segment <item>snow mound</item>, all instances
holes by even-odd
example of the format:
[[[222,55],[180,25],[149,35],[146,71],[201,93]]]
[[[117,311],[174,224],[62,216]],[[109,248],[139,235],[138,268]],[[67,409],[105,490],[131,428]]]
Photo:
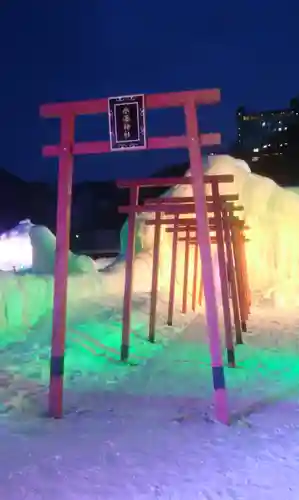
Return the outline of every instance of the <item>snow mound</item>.
[[[234,185],[233,190],[239,194],[240,204],[244,206],[244,215],[246,222],[250,227],[248,234],[249,241],[246,246],[246,250],[250,282],[254,300],[271,299],[273,305],[281,307],[293,307],[299,305],[299,286],[297,278],[299,270],[299,234],[297,221],[299,212],[299,196],[294,192],[279,186],[271,179],[240,169],[240,161],[233,158],[220,156],[215,158],[208,173],[212,174],[223,173],[230,173],[234,175]],[[227,192],[230,188],[223,187],[223,192]]]
[[[271,179],[251,173],[249,166],[244,161],[225,155],[209,156],[209,167],[206,175],[232,174],[235,178],[233,183],[221,185],[221,194],[239,194],[239,204],[244,207],[244,212],[238,215],[245,219],[250,228],[247,234],[250,241],[246,244],[246,250],[250,283],[254,304],[270,299],[274,306],[289,307],[299,306],[299,284],[296,278],[299,272],[299,235],[297,219],[299,212],[299,197],[297,193],[279,186]],[[141,259],[143,255],[151,254],[153,247],[153,228],[145,225],[145,221],[149,218],[153,218],[154,214],[142,214],[137,219],[135,251]],[[162,229],[161,243],[160,288],[167,288],[169,284],[172,236]],[[185,250],[184,243],[180,243],[178,250],[178,269],[177,282],[178,288],[182,285]],[[168,194],[176,196],[192,196],[192,187],[188,185],[175,187]],[[215,284],[218,297],[220,293],[220,288],[217,270],[217,259],[214,248],[213,256],[215,271]],[[124,255],[127,239],[127,226],[124,225],[121,235],[121,248]],[[191,255],[190,273],[192,273],[192,253]],[[208,185],[205,191],[210,194]]]
[[[32,249],[32,268],[30,272],[23,274],[12,272],[0,272],[0,333],[5,334],[13,333],[22,329],[26,331],[39,321],[43,316],[51,311],[53,303],[54,267],[56,243],[55,237],[47,227],[30,225],[29,233]],[[84,300],[93,300],[100,292],[102,280],[92,259],[86,256],[78,256],[69,251],[68,264],[69,275],[68,284],[68,300],[69,304],[79,303]],[[24,246],[20,239],[20,252]]]
[[[33,252],[32,259],[32,272],[35,274],[48,274],[52,275],[54,272],[55,254],[56,244],[56,239],[49,229],[43,226],[38,226],[32,225],[29,233]],[[69,251],[68,266],[69,274],[96,272],[96,267],[94,261],[90,258],[86,256],[78,256]]]

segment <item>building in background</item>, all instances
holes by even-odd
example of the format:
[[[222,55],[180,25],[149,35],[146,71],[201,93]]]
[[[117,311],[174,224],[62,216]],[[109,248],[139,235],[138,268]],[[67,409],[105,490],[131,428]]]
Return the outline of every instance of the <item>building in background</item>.
[[[232,154],[246,161],[254,172],[271,177],[276,181],[282,184],[287,184],[299,181],[299,173],[295,167],[299,160],[299,97],[291,100],[289,107],[283,109],[269,110],[250,112],[244,107],[238,108],[236,113],[237,131],[237,136],[236,141],[231,151]]]
[[[278,154],[283,154],[289,144],[284,140],[289,129],[295,126],[299,123],[299,99],[292,99],[288,108],[266,111],[267,110],[251,113],[243,107],[238,108],[236,116],[237,120],[237,143],[238,149],[246,154],[250,154],[253,158],[261,155]],[[281,141],[278,140],[281,136]]]

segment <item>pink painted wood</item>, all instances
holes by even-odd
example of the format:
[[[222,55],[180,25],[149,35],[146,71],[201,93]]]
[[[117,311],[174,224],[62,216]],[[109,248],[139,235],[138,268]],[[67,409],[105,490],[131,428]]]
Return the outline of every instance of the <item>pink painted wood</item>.
[[[136,214],[133,210],[129,215],[128,220],[128,238],[126,252],[125,286],[124,291],[123,319],[122,328],[121,360],[124,361],[128,360],[129,354],[131,319],[131,307],[133,287],[133,281],[134,277],[133,273],[134,267],[133,265],[135,253],[135,228]],[[134,207],[138,204],[139,188],[135,186],[130,189],[130,206]]]
[[[198,302],[199,306],[202,306],[203,304],[203,284],[202,273],[201,271],[200,283],[198,297]]]
[[[139,205],[135,207],[127,206],[120,206],[118,209],[120,213],[129,213],[133,212],[141,214],[142,213],[159,213],[162,211],[167,214],[186,214],[190,215],[194,213],[195,204],[188,204],[190,203],[182,204],[163,204],[157,203],[156,205],[152,204],[144,205]]]
[[[182,313],[185,314],[187,313],[188,299],[188,293],[189,277],[190,245],[189,246],[190,233],[189,228],[185,228],[185,254],[184,263],[183,284],[182,306]]]
[[[146,199],[145,204],[170,203],[194,203],[194,196],[190,197],[169,197],[149,198]],[[237,194],[228,194],[226,195],[221,195],[222,202],[229,202],[238,201],[239,197]],[[217,179],[217,182],[221,184],[222,183],[221,176],[213,176],[205,176],[205,182],[206,184],[208,179],[211,184],[213,181],[213,179]],[[213,197],[209,195],[205,197],[208,204],[207,206],[209,209],[209,203],[212,204],[213,202]],[[226,175],[225,177],[225,184],[226,182]],[[231,181],[233,181],[233,177]],[[242,206],[242,210],[244,209]]]
[[[61,145],[59,159],[58,186],[57,221],[56,238],[55,270],[54,283],[53,316],[51,358],[55,360],[54,364],[64,366],[65,339],[66,327],[67,293],[69,241],[72,188],[73,164],[72,146],[74,139],[74,116],[68,112],[61,117]],[[53,362],[51,366],[49,393],[49,416],[56,418],[61,418],[63,413],[63,373],[59,375],[54,373]]]
[[[192,297],[192,309],[194,313],[196,311],[197,301],[198,280],[198,275],[199,261],[198,256],[199,258],[199,250],[197,242],[194,246],[194,261],[193,276]]]
[[[156,205],[158,203],[163,203],[161,204],[168,203],[172,203],[172,204],[176,203],[180,204],[189,203],[194,203],[194,198],[192,197],[161,197],[157,198],[147,198],[145,201],[145,205],[152,204]]]
[[[236,272],[234,264],[234,259],[232,245],[231,231],[229,217],[229,213],[225,210],[223,210],[223,217],[224,233],[226,249],[227,260],[229,272],[229,280],[231,288],[233,310],[234,320],[236,339],[236,344],[243,344],[242,335],[240,308],[236,277]]]
[[[176,222],[176,217],[179,217],[180,213],[175,213],[173,217],[165,218],[166,219],[161,219],[160,224],[162,226],[171,226],[166,228],[167,233],[168,232],[174,232],[178,230],[184,231],[186,226],[196,229],[196,218],[186,217],[178,218]],[[155,220],[147,220],[145,223],[150,226],[154,226],[155,224]]]
[[[244,261],[242,257],[242,232],[235,222],[232,226],[232,243],[236,273],[237,285],[240,310],[242,331],[246,332],[247,330],[248,309],[247,300],[246,283],[244,265]]]
[[[155,228],[154,239],[153,258],[152,279],[151,292],[150,307],[149,330],[149,341],[153,343],[155,342],[156,313],[157,305],[158,282],[159,272],[160,247],[161,235],[161,226],[160,224],[161,214],[157,212],[155,219]]]
[[[217,372],[221,373],[221,379],[224,378],[221,348],[221,340],[218,322],[218,313],[214,283],[212,257],[205,196],[204,178],[202,161],[200,143],[198,139],[199,133],[197,119],[197,113],[194,100],[190,99],[184,106],[190,163],[193,185],[193,193],[196,207],[197,233],[202,265],[202,274],[205,297],[206,309],[206,317],[213,374]],[[227,392],[224,382],[224,387],[217,387],[216,383],[214,378],[214,390],[216,418],[225,424],[229,424],[229,413]]]
[[[169,215],[173,214],[188,215],[195,215],[195,203],[162,203],[158,202],[155,204],[151,204],[139,205],[135,207],[127,206],[120,206],[118,210],[121,213],[127,214],[132,212],[139,213],[153,213],[162,212]],[[207,204],[206,208],[207,212],[212,212],[215,206],[211,204]],[[195,221],[196,217],[191,220]]]
[[[222,204],[220,196],[218,183],[212,182],[212,196],[214,200],[214,204],[215,208],[214,215],[216,226],[217,251],[218,259],[220,282],[222,301],[222,307],[224,320],[225,338],[227,354],[227,359],[229,367],[235,367],[235,359],[233,338],[229,296],[229,292],[227,270],[227,265],[225,253],[224,235],[224,231],[221,213]]]
[[[134,186],[142,188],[145,187],[163,187],[181,185],[188,185],[192,184],[192,177],[180,177],[158,178],[145,178],[125,180],[121,180],[117,181],[117,186],[120,188],[129,188]],[[228,184],[232,183],[234,180],[234,176],[230,174],[222,174],[218,175],[204,175],[203,180],[204,184],[210,184],[213,180],[216,182]],[[233,195],[234,199],[230,201],[234,201],[236,195]],[[227,200],[228,195],[226,195],[225,200]],[[209,200],[212,201],[212,196]],[[161,199],[163,203],[163,198],[161,198]]]
[[[174,227],[173,237],[172,244],[171,269],[170,278],[169,301],[168,308],[168,316],[167,323],[170,327],[173,323],[173,314],[174,310],[175,290],[176,274],[177,262],[177,253],[178,233],[176,229],[179,217],[180,215],[176,214],[173,221]]]
[[[175,107],[179,107],[184,106],[187,101],[191,98],[195,104],[200,105],[216,104],[216,103],[220,102],[220,89],[205,89],[203,90],[199,90],[146,95],[145,100],[146,109],[151,109]],[[51,118],[59,117],[68,112],[75,115],[89,115],[103,113],[108,114],[108,99],[105,98],[90,100],[58,103],[42,105],[40,112],[42,117]]]
[[[154,149],[185,149],[187,146],[187,138],[184,136],[175,136],[171,137],[149,137],[147,143],[147,149],[153,150]],[[88,154],[102,154],[110,152],[110,141],[91,141],[89,142],[79,142],[75,143],[73,152],[74,156]],[[209,146],[217,144],[220,144],[220,134],[203,134],[202,141],[204,146]],[[59,152],[59,145],[49,145],[43,147],[43,155],[49,157],[58,156]],[[134,148],[128,150],[128,152],[134,152]],[[120,153],[123,149],[120,149],[114,152]]]
[[[240,237],[241,254],[242,264],[244,271],[244,278],[246,294],[246,307],[247,305],[246,314],[248,320],[248,318],[250,313],[251,299],[251,292],[249,283],[249,279],[247,263],[246,252],[245,245],[246,239],[244,235],[244,230],[248,228],[244,225],[243,229],[239,229]]]

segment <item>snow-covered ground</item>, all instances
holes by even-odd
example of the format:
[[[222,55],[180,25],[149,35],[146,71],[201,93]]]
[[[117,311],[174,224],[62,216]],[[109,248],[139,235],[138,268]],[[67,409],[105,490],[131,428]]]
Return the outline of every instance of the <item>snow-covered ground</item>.
[[[103,312],[99,311],[98,304],[88,304],[69,318],[65,406],[65,418],[59,422],[45,418],[48,369],[48,344],[50,332],[47,318],[27,335],[24,341],[11,344],[1,354],[0,394],[2,407],[0,425],[1,459],[0,476],[0,498],[7,500],[49,500],[55,497],[65,500],[172,499],[276,500],[281,498],[298,500],[299,474],[299,393],[298,386],[299,364],[299,317],[297,313],[275,313],[270,309],[253,309],[245,346],[237,348],[238,368],[225,370],[234,420],[229,428],[213,422],[211,405],[212,397],[210,366],[202,316],[176,314],[175,328],[165,327],[165,302],[160,299],[156,345],[149,345],[146,340],[148,300],[146,296],[135,296],[131,366],[118,363],[118,346],[120,323],[120,301],[103,304]],[[90,341],[91,351],[74,342],[82,331],[95,341],[103,339],[101,346]]]

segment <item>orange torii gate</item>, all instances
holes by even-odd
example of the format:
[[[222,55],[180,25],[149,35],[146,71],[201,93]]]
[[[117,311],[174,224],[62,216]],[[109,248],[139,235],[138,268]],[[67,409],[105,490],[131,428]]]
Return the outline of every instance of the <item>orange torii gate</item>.
[[[236,276],[241,318],[241,327],[243,332],[247,332],[247,321],[250,313],[251,299],[251,294],[248,274],[245,247],[245,242],[248,241],[245,235],[245,232],[248,227],[243,221],[238,219],[230,214],[231,226],[231,236],[234,261],[236,269]]]
[[[189,154],[191,175],[190,182],[193,188],[194,199],[193,210],[196,214],[197,233],[201,258],[203,264],[202,275],[206,306],[206,316],[212,367],[216,418],[226,424],[229,420],[229,412],[221,352],[220,335],[217,317],[217,308],[214,284],[210,240],[204,192],[204,179],[201,152],[203,146],[220,144],[220,134],[200,134],[197,116],[197,105],[214,104],[220,102],[220,91],[216,89],[149,95],[141,94],[83,101],[46,104],[41,107],[41,115],[45,118],[59,118],[61,135],[59,144],[44,146],[43,151],[44,156],[59,158],[59,164],[55,271],[53,313],[52,346],[50,367],[49,415],[58,418],[63,415],[63,393],[66,317],[69,239],[73,165],[75,155],[110,153],[114,151],[133,151],[137,149],[157,149],[186,148]],[[184,107],[186,133],[180,136],[160,137],[146,137],[146,116],[148,109]],[[109,130],[109,141],[77,142],[75,138],[75,122],[77,116],[106,113]],[[131,204],[136,205],[139,187],[143,184],[137,181],[131,192]],[[129,234],[134,226],[134,217],[129,216]],[[124,343],[122,357],[126,358]],[[128,298],[131,293],[125,292]],[[130,286],[126,279],[126,287]]]
[[[210,224],[211,243],[217,244],[217,249],[222,285],[224,280],[231,276],[230,282],[233,301],[233,310],[237,344],[242,344],[242,331],[246,331],[246,322],[248,318],[250,302],[250,296],[244,245],[243,230],[247,228],[242,221],[233,216],[235,211],[243,211],[243,207],[237,206],[232,203],[238,200],[238,194],[225,194],[217,198],[216,209],[213,200],[213,196],[206,196],[208,213],[216,213],[216,219],[212,228]],[[183,221],[177,213],[173,218],[160,221],[154,220],[146,221],[146,224],[155,226],[159,223],[166,226],[171,224],[174,228],[167,228],[166,232],[173,233],[169,304],[168,313],[168,324],[172,325],[176,268],[176,259],[178,236],[178,232],[187,232]],[[228,286],[222,286],[222,300],[224,309],[224,322],[227,333],[231,330],[231,323],[229,313]],[[196,220],[188,218],[185,222],[188,226],[188,233],[186,239],[186,252],[185,273],[187,272],[189,256],[189,244],[194,245],[195,243],[190,236],[190,232],[197,232]],[[158,202],[164,204],[171,203],[180,204],[193,203],[193,197],[160,197]],[[192,309],[195,310],[197,301],[197,265],[194,269],[192,299]],[[182,312],[186,312],[187,292],[187,284],[184,279]],[[203,284],[201,279],[198,301],[201,305],[202,300]],[[195,244],[194,255],[194,262],[198,261],[198,249]],[[155,204],[158,199],[146,199],[146,204]],[[226,249],[226,260],[224,255],[224,246]],[[239,318],[239,308],[241,316],[241,324]],[[237,284],[235,278],[235,271],[237,275]],[[227,260],[227,268],[225,261]]]
[[[173,256],[171,271],[170,283],[168,324],[171,325],[173,313],[176,269],[176,249],[178,241],[185,241],[185,251],[182,306],[182,313],[186,314],[187,310],[188,290],[190,243],[196,243],[191,238],[191,233],[194,232],[196,237],[196,218],[183,218],[165,219],[161,218],[161,215],[158,211],[154,220],[146,220],[146,225],[155,226],[153,264],[153,277],[151,297],[151,310],[150,331],[149,338],[152,339],[154,335],[155,313],[157,298],[157,286],[159,262],[160,226],[172,226],[165,231],[173,233],[173,240],[175,243],[175,247],[172,252]],[[226,285],[221,287],[225,329],[227,344],[228,362],[230,366],[234,366],[235,362],[232,338],[232,328],[230,315],[228,285],[228,281],[226,273],[226,267],[224,241],[222,237],[222,230],[217,223],[218,219],[216,215],[208,219],[210,229],[217,235],[211,238],[211,242],[217,244],[221,282],[222,285],[225,278]],[[233,277],[234,290],[233,299],[236,333],[238,340],[241,333],[241,325],[238,313],[236,281],[232,263],[232,253],[231,242],[230,239],[226,242],[227,258],[232,270],[231,274]],[[192,303],[193,310],[195,310],[197,283],[198,251],[198,244],[195,247]],[[146,200],[145,205],[156,206],[157,202],[162,203],[164,208],[166,203],[171,204],[172,197],[168,198],[159,198],[155,204],[153,200]],[[221,214],[221,207],[217,210],[212,203],[207,203],[207,211]],[[183,212],[186,205],[185,199],[183,198],[175,198],[175,204],[183,207]],[[185,238],[178,238],[176,234],[180,232],[186,233]],[[213,183],[213,176],[209,176],[212,185]],[[239,197],[231,194],[230,198],[237,198]],[[167,216],[171,212],[167,209]],[[237,207],[234,209],[239,209],[243,207]],[[208,199],[212,199],[211,195]]]
[[[214,216],[209,218],[210,231],[216,235],[211,237],[212,244],[217,244],[217,248],[221,285],[221,289],[228,360],[229,366],[235,365],[232,337],[232,326],[230,317],[229,294],[229,283],[231,286],[232,302],[237,345],[242,343],[242,334],[239,305],[240,301],[236,279],[236,272],[234,262],[233,242],[231,236],[231,226],[238,219],[227,216],[228,212],[222,212],[222,205],[217,210],[211,201],[212,197],[208,195],[207,212],[213,212]],[[195,246],[194,255],[193,283],[192,294],[192,309],[195,310],[197,301],[198,247],[196,243],[196,218],[179,218],[177,214],[173,214],[173,218],[169,218],[170,211],[167,209],[167,218],[162,218],[158,212],[155,219],[146,221],[146,225],[155,226],[155,244],[153,260],[153,281],[151,299],[151,314],[155,317],[159,257],[160,226],[166,226],[166,232],[173,233],[172,258],[171,267],[168,314],[168,324],[172,326],[174,302],[176,270],[177,241],[185,241],[184,275],[183,280],[182,314],[187,312],[189,265],[189,245]],[[193,198],[174,198],[175,204],[180,204],[181,207],[186,207],[186,203]],[[165,210],[166,205],[171,203],[172,197],[163,197],[158,200]],[[233,205],[226,202],[226,210],[237,211],[243,210],[243,207]],[[223,195],[222,199],[238,200],[238,195]],[[223,229],[217,223],[217,212],[222,215]],[[150,323],[150,338],[153,338],[154,318]],[[155,200],[151,199],[144,202],[150,206],[155,206]],[[178,233],[185,233],[184,237],[178,237]],[[202,290],[202,285],[200,281],[200,295]],[[195,232],[195,238],[190,235]],[[222,285],[225,279],[225,286]]]
[[[247,304],[246,298],[248,295],[242,280],[244,275],[243,262],[238,262],[238,266],[235,265],[235,255],[238,260],[239,249],[235,248],[236,242],[232,240],[230,234],[235,224],[240,229],[239,219],[234,220],[229,220],[229,226],[225,230],[225,252],[227,273],[225,278],[227,283],[226,287],[221,286],[222,303],[223,307],[229,308],[229,299],[231,296],[232,302],[233,314],[236,337],[236,344],[243,344],[242,331],[246,331],[246,322],[248,318],[249,308],[245,306],[247,312],[244,314],[243,304]],[[187,313],[188,282],[189,270],[188,271],[189,255],[189,246],[195,246],[192,297],[192,310],[195,311],[197,300],[201,305],[202,299],[202,283],[200,279],[200,292],[198,298],[197,291],[198,253],[196,252],[197,244],[195,220],[191,219],[180,219],[176,227],[167,228],[166,232],[173,233],[173,238],[178,233],[184,233],[184,236],[179,237],[178,241],[185,242],[185,262],[183,288],[183,295],[182,312]],[[216,244],[219,249],[216,230],[215,219],[209,218],[211,234],[211,243]],[[231,324],[224,321],[224,325],[227,339],[231,337]],[[229,365],[233,365],[233,359],[228,358]],[[220,276],[224,274],[219,268]],[[230,314],[230,310],[228,310],[226,315]],[[242,207],[236,207],[237,210]]]
[[[153,262],[149,330],[149,342],[155,342],[155,332],[157,297],[160,250],[160,242],[161,226],[177,224],[174,229],[168,229],[174,233],[174,239],[172,268],[170,282],[170,304],[173,311],[174,288],[176,268],[176,250],[178,238],[179,226],[183,224],[182,230],[188,232],[188,237],[186,242],[185,273],[183,291],[183,312],[186,312],[187,294],[188,283],[187,278],[189,263],[189,248],[190,230],[196,227],[196,217],[180,219],[181,215],[189,216],[194,214],[195,206],[193,197],[186,198],[182,197],[176,198],[171,197],[145,200],[144,205],[139,205],[136,190],[142,187],[157,186],[172,186],[192,183],[190,176],[176,179],[145,179],[138,181],[123,181],[118,183],[119,188],[130,188],[130,205],[119,207],[119,212],[128,214],[128,236],[126,260],[126,277],[124,301],[124,315],[121,352],[122,359],[128,359],[129,353],[129,344],[133,270],[133,265],[135,242],[135,226],[136,214],[145,213],[155,213],[155,219],[147,220],[145,224],[155,226],[153,250]],[[221,175],[217,176],[205,175],[204,182],[212,186],[212,195],[207,197],[207,212],[213,212],[214,216],[208,219],[208,223],[214,231],[216,235],[214,239],[217,245],[222,295],[225,328],[226,346],[229,366],[235,366],[235,359],[230,312],[228,280],[225,252],[225,242],[222,204],[224,199],[234,201],[238,199],[238,195],[227,195],[222,198],[219,194],[219,183],[233,183],[233,175]],[[241,334],[241,323],[236,319],[236,323],[238,339]],[[168,216],[172,215],[175,219],[161,218],[162,213]],[[234,304],[234,314],[238,314],[238,305]],[[231,253],[231,239],[226,242]],[[235,287],[234,301],[237,301],[236,282]]]

